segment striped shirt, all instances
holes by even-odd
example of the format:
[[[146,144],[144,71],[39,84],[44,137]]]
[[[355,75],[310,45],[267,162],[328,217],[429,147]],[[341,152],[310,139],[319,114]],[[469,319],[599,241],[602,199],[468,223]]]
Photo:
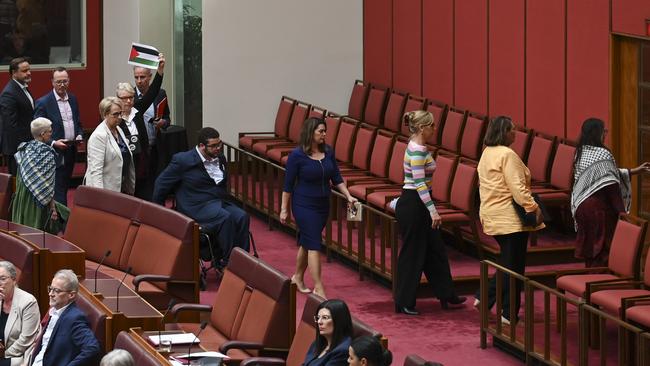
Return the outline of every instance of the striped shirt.
[[[430,192],[432,182],[431,179],[436,167],[435,162],[426,147],[418,144],[414,141],[410,141],[405,152],[404,159],[404,189],[417,190],[420,198],[430,213],[437,213]]]

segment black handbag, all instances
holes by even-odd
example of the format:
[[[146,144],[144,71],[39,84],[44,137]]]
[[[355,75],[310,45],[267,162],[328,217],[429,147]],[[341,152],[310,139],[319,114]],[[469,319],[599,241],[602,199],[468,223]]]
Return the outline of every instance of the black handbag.
[[[513,206],[515,210],[523,225],[529,227],[536,227],[543,222],[537,222],[537,218],[535,212],[526,212],[524,208],[520,205],[513,199],[512,200]],[[532,194],[533,198],[538,205],[542,213],[543,218],[548,218],[545,207],[540,199],[538,194]]]

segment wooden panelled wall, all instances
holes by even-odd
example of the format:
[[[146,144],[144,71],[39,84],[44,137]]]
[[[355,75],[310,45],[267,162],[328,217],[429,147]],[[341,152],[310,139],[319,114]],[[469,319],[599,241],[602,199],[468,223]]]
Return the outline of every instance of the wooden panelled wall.
[[[582,120],[588,117],[599,117],[610,123],[610,34],[615,33],[645,36],[645,19],[650,19],[650,0],[364,0],[364,80],[434,99],[474,112],[491,116],[503,114],[512,116],[516,122],[545,133],[576,139]]]

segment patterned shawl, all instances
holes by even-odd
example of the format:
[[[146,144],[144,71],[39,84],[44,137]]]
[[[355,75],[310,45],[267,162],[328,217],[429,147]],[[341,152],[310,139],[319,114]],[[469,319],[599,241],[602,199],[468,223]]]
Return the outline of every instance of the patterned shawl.
[[[629,171],[626,169],[618,169],[614,158],[610,151],[604,148],[587,145],[583,146],[581,158],[576,164],[574,175],[574,183],[571,198],[571,211],[574,218],[579,205],[597,191],[604,187],[615,183],[619,184],[624,205],[626,212],[629,212],[631,203],[631,185]]]
[[[46,144],[35,139],[30,141],[21,143],[15,156],[23,182],[28,190],[32,195],[37,204],[43,207],[49,204],[54,195],[55,175],[56,166],[54,149]]]

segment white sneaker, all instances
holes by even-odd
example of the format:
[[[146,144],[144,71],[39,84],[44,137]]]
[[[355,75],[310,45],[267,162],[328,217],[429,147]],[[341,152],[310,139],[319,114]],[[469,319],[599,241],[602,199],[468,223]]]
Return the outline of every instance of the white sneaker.
[[[501,316],[501,320],[502,324],[506,325],[510,325],[510,321],[508,319],[503,316]]]
[[[478,308],[480,304],[480,300],[479,299],[475,299],[473,303],[473,307],[476,308]]]

